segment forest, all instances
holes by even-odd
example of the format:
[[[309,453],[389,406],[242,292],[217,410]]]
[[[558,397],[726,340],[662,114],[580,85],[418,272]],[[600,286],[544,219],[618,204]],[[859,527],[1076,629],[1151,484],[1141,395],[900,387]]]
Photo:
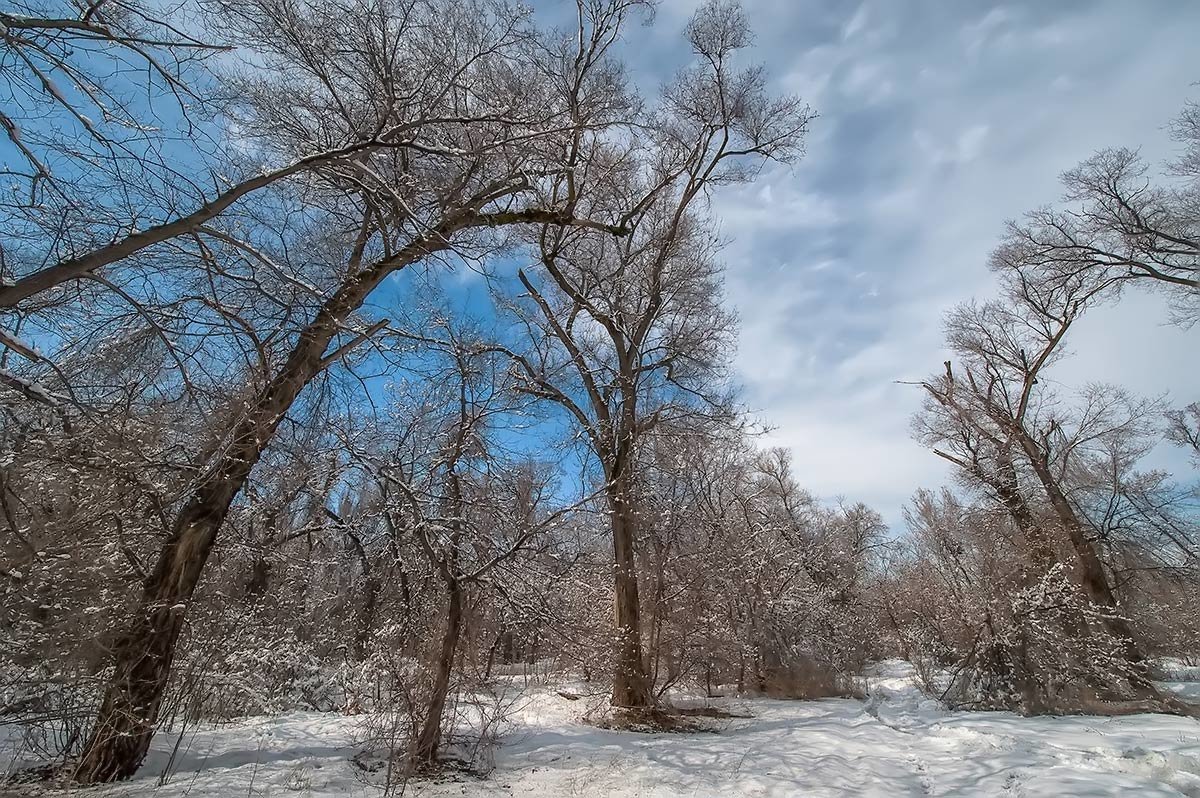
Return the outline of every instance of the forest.
[[[823,117],[756,62],[754,31],[768,24],[726,0],[704,2],[681,31],[687,64],[661,85],[629,65],[628,31],[655,21],[645,0],[579,0],[530,8],[503,0],[5,0],[0,12],[0,777],[14,789],[65,791],[113,782],[166,788],[194,738],[272,719],[334,718],[352,732],[339,761],[362,794],[417,792],[465,777],[486,795],[520,696],[571,710],[573,728],[670,745],[712,745],[743,717],[798,707],[854,706],[892,726],[871,681],[902,665],[921,708],[934,701],[949,718],[1010,718],[1019,725],[1101,716],[1114,723],[1155,716],[1191,748],[1169,760],[1176,796],[1200,786],[1200,691],[1172,688],[1200,665],[1200,397],[1140,395],[1138,385],[1060,382],[1081,318],[1150,291],[1170,310],[1143,323],[1193,331],[1200,314],[1200,105],[1181,96],[1168,126],[1178,157],[1164,166],[1127,147],[1085,153],[1061,178],[1061,200],[995,226],[991,294],[962,301],[943,315],[945,362],[918,363],[912,435],[953,477],[915,492],[897,526],[863,501],[816,495],[795,476],[796,452],[764,443],[771,422],[747,403],[735,364],[740,320],[725,297],[726,244],[714,198],[802,160]],[[212,787],[213,795],[277,794],[253,776]],[[283,788],[316,795],[309,781]]]

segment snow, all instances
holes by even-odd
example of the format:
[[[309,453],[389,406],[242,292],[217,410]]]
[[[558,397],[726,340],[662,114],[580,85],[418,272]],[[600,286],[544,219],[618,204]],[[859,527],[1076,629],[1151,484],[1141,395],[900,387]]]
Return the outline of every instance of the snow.
[[[0,368],[0,380],[24,392],[27,396],[52,406],[60,404],[59,398],[40,384],[29,380],[8,369]]]
[[[1169,681],[1160,683],[1182,699],[1190,702],[1200,704],[1200,666],[1188,664],[1176,659],[1163,659],[1158,662],[1158,668]]]
[[[497,769],[487,778],[407,785],[406,793],[429,796],[727,796],[1043,796],[1200,796],[1200,722],[1171,716],[1024,718],[1010,713],[950,712],[917,692],[907,663],[883,662],[867,680],[868,700],[783,701],[767,699],[719,699],[712,702],[751,717],[724,719],[717,733],[649,734],[602,730],[578,719],[600,696],[572,702],[558,693],[563,685],[522,689],[497,755]],[[369,776],[351,762],[365,719],[334,714],[298,713],[158,737],[151,757],[133,782],[86,792],[87,796],[141,796],[213,798],[220,796],[379,796],[378,776]],[[158,782],[177,740],[179,745],[170,779]]]

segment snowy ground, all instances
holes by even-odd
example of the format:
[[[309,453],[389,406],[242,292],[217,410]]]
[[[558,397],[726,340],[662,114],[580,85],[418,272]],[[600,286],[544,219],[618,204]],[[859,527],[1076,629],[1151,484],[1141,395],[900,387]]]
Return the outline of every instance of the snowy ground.
[[[868,701],[832,699],[816,701],[737,700],[726,706],[752,716],[723,721],[720,733],[649,735],[603,730],[578,722],[587,700],[570,701],[545,688],[525,690],[497,756],[497,768],[488,779],[408,786],[405,793],[432,796],[889,796],[1200,796],[1200,722],[1162,715],[1025,719],[1008,713],[946,712],[916,692],[901,663],[891,663],[870,680]],[[351,760],[364,719],[322,714],[295,714],[186,735],[176,759],[174,773],[164,785],[159,778],[175,740],[162,735],[141,774],[129,784],[85,792],[95,798],[136,795],[200,798],[240,796],[374,796],[381,792]]]

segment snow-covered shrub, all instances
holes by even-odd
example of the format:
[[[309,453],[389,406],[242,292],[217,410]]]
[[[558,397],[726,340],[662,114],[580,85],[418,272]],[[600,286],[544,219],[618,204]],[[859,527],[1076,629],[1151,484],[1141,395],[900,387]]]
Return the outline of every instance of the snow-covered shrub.
[[[1181,569],[1164,575],[1149,570],[1136,573],[1129,585],[1130,603],[1137,625],[1148,655],[1178,659],[1190,665],[1200,665],[1200,575]]]
[[[1004,514],[969,505],[948,490],[940,493],[919,492],[908,513],[911,533],[902,556],[894,562],[887,592],[888,613],[905,655],[912,659],[927,690],[955,706],[1013,710],[1029,713],[1097,711],[1113,712],[1152,697],[1144,667],[1130,653],[1132,641],[1117,637],[1112,630],[1121,625],[1111,609],[1090,602],[1066,555],[1039,571],[1032,566],[1023,539]]]
[[[289,711],[330,711],[343,705],[345,694],[334,678],[334,664],[320,655],[311,642],[300,640],[293,630],[250,628],[229,636],[220,643],[205,641],[208,645],[188,645],[177,672],[175,691],[189,717],[217,720],[226,720],[251,715],[269,715]]]
[[[15,765],[64,761],[78,752],[89,729],[102,684],[97,674],[61,669],[50,663],[33,664],[3,659],[0,663],[0,729],[15,728],[18,733],[1,735],[14,748],[0,753],[9,757]]]
[[[1148,684],[1145,669],[1127,659],[1126,641],[1111,635],[1108,611],[1089,602],[1064,567],[1055,566],[1032,585],[998,597],[984,607],[971,625],[972,637],[962,649],[948,650],[940,639],[921,639],[920,635],[910,641],[919,676],[927,689],[951,706],[976,709],[1005,709],[1031,714],[1109,711],[1147,697],[1142,687]]]

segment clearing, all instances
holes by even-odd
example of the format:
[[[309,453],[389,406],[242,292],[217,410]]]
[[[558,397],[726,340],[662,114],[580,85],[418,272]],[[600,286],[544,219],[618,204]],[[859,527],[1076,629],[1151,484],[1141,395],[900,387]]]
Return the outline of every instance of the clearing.
[[[712,703],[749,716],[720,721],[719,733],[643,734],[598,729],[579,720],[589,700],[572,701],[545,687],[515,688],[494,770],[485,780],[463,775],[448,781],[406,784],[404,794],[432,796],[881,796],[1200,796],[1200,722],[1171,716],[1025,718],[1005,712],[949,712],[917,692],[905,663],[883,663],[868,680],[868,700],[833,699],[798,701],[759,699],[716,700]],[[135,795],[199,798],[242,796],[380,796],[380,774],[370,775],[352,761],[367,718],[299,712],[276,718],[258,718],[178,735],[159,734],[153,753],[137,778],[125,784],[81,792],[94,798]],[[181,741],[170,777],[160,778],[177,738]]]

